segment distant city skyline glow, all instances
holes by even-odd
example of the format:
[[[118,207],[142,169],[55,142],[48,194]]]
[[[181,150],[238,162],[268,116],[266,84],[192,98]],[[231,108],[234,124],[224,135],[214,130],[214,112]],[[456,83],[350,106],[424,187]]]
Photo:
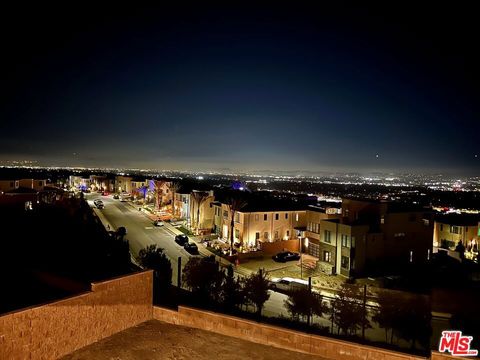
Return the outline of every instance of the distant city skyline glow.
[[[294,7],[279,3],[274,6],[261,5],[205,4],[187,7],[172,4],[138,8],[80,7],[72,11],[67,4],[60,6],[38,4],[26,10],[11,5],[6,12],[10,18],[1,25],[5,60],[2,70],[3,85],[0,107],[0,162],[30,160],[42,165],[139,168],[201,171],[376,172],[479,174],[478,141],[480,130],[477,76],[478,56],[471,45],[476,42],[473,9],[423,5],[396,9],[390,5],[333,5],[300,3]]]

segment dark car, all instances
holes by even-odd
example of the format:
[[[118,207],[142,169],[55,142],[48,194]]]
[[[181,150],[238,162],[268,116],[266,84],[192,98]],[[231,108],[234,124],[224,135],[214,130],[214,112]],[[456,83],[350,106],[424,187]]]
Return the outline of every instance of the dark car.
[[[194,243],[187,243],[184,245],[184,249],[189,253],[192,255],[198,255],[199,253],[197,245]]]
[[[277,262],[284,262],[282,263],[289,261],[298,260],[300,259],[300,255],[301,254],[287,251],[285,252],[281,252],[273,256],[272,259]]]
[[[175,235],[175,242],[181,246],[183,246],[188,243],[189,239],[188,238],[185,234]]]
[[[116,233],[117,233],[118,236],[125,236],[127,233],[127,229],[123,226],[122,226],[118,228]]]
[[[120,198],[118,194],[114,194],[113,197],[113,199],[119,199]]]

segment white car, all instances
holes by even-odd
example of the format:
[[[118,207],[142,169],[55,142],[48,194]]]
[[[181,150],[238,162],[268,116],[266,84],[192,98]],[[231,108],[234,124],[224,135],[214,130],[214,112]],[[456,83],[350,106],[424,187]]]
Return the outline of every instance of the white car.
[[[291,292],[297,290],[304,289],[308,289],[308,281],[304,280],[287,277],[283,277],[285,278],[273,278],[270,282],[270,288],[275,291],[287,292]]]
[[[95,201],[94,199],[94,204],[97,208],[102,209],[104,208],[104,204],[102,200],[98,199],[96,199]]]
[[[160,227],[164,226],[164,222],[160,220],[155,220],[153,224],[155,225],[153,226]]]

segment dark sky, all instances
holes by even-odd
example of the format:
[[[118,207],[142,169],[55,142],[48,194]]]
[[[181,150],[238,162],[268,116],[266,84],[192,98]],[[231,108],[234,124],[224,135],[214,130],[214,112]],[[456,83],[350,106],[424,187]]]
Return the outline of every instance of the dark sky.
[[[478,68],[479,24],[474,8],[452,2],[449,8],[434,2],[420,6],[415,2],[368,2],[367,7],[337,2],[333,5],[308,5],[297,1],[254,4],[228,1],[193,6],[187,2],[149,8],[89,5],[84,1],[68,7],[22,6],[1,9],[1,45],[0,160],[36,160],[44,164],[61,165],[145,167],[163,169],[191,169],[361,171],[383,170],[423,172],[480,173]]]

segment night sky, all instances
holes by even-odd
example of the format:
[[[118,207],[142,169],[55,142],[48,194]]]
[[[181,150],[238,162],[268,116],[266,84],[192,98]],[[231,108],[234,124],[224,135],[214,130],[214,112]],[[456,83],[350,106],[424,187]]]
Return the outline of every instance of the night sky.
[[[337,2],[333,6],[274,2],[257,5],[231,1],[193,6],[187,3],[151,8],[87,5],[83,1],[69,7],[21,6],[1,9],[1,41],[0,160],[36,160],[45,165],[140,167],[187,170],[225,170],[389,171],[440,172],[479,175],[480,163],[479,134],[479,23],[473,6],[444,7],[437,2],[419,7],[417,2],[387,2],[353,6]]]

